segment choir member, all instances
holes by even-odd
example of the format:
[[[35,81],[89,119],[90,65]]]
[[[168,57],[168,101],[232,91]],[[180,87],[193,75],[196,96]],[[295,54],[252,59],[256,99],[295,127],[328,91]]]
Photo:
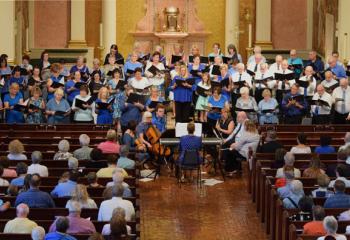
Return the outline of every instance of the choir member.
[[[94,58],[92,64],[92,66],[91,73],[90,77],[93,78],[93,74],[92,73],[97,72],[99,73],[102,79],[104,79],[105,75],[104,77],[105,73],[104,71],[101,67],[100,64],[100,60],[98,58]]]
[[[336,59],[336,64],[344,68],[344,66],[343,61],[342,63],[339,59],[339,52],[337,51],[333,51],[331,55],[333,57]],[[325,64],[325,69],[328,69],[329,67],[329,65],[327,61]]]
[[[126,84],[127,84],[126,81],[122,80],[121,77],[120,71],[118,69],[114,69],[112,75],[112,79],[109,80],[107,84],[109,91],[110,95],[116,95],[120,93],[122,90],[123,92]]]
[[[261,125],[266,124],[278,124],[279,120],[277,115],[279,110],[278,107],[278,103],[276,99],[271,97],[271,91],[268,89],[264,89],[262,93],[263,98],[258,104],[259,122]]]
[[[261,54],[255,54],[254,56],[254,60],[248,63],[247,65],[247,69],[250,71],[255,73],[255,74],[260,71],[260,67],[261,63],[265,63],[262,61],[263,59]]]
[[[223,57],[223,53],[221,52],[220,45],[219,43],[214,43],[212,47],[213,47],[212,50],[213,48],[213,52],[212,52],[208,55],[209,59],[211,57],[221,57],[221,58]]]
[[[171,57],[170,58],[168,62],[168,65],[169,69],[173,69],[174,68],[174,64],[179,61],[182,62],[186,61],[185,60],[184,56],[184,52],[183,47],[179,44],[174,44],[173,47],[173,52]],[[174,60],[173,57],[178,59],[176,59]]]
[[[285,95],[282,101],[282,108],[284,112],[284,117],[286,125],[287,124],[301,124],[302,118],[305,112],[305,109],[307,109],[307,103],[304,97],[304,96],[299,94],[299,85],[297,84],[293,84],[291,88],[290,92]]]
[[[188,122],[189,120],[191,110],[191,106],[193,90],[193,86],[186,81],[188,79],[189,75],[187,69],[188,68],[184,65],[180,67],[180,76],[177,76],[173,79],[172,84],[174,95],[176,114],[175,118],[176,122]],[[178,83],[182,83],[179,86]]]
[[[347,78],[346,73],[343,66],[338,65],[337,63],[337,59],[334,57],[332,56],[328,58],[328,63],[329,67],[328,69],[332,71],[332,72],[338,79],[343,78]]]
[[[124,59],[122,55],[120,54],[118,50],[118,46],[116,44],[112,44],[110,48],[110,52],[105,56],[104,65],[107,65],[109,62],[109,57],[112,56],[114,57],[114,60],[116,64],[118,61],[122,61]]]
[[[347,78],[341,78],[339,82],[339,87],[335,88],[332,94],[333,101],[334,105],[334,118],[333,123],[336,124],[342,124],[349,123],[350,117],[350,89],[349,85],[348,80]]]
[[[146,110],[153,113],[155,110],[158,103],[162,103],[166,100],[164,98],[160,96],[160,93],[158,88],[154,86],[152,86],[150,90],[150,95],[148,99],[146,100],[145,104]]]
[[[325,90],[324,86],[321,84],[319,84],[316,89],[317,91],[314,95],[312,99],[311,109],[312,121],[313,124],[328,124],[330,121],[331,116],[332,100],[332,96],[328,93]]]
[[[148,89],[149,88],[151,84],[147,78],[146,77],[142,77],[142,69],[140,68],[136,68],[135,71],[135,76],[128,81],[129,85],[138,93],[148,94]]]
[[[226,57],[228,57],[232,60],[231,61],[237,60],[237,62],[243,62],[242,59],[241,55],[237,52],[236,46],[233,44],[229,44],[227,47],[227,49],[228,53]]]
[[[290,52],[290,57],[288,58],[288,62],[290,69],[294,71],[296,77],[299,77],[301,75],[303,67],[303,62],[301,58],[297,57],[297,51],[295,49],[291,49]]]
[[[70,74],[73,75],[75,75],[77,71],[79,71],[81,76],[81,79],[86,82],[89,77],[89,70],[85,63],[85,60],[83,56],[79,56],[76,61],[76,65],[73,65],[70,70]]]
[[[112,103],[109,98],[109,93],[108,88],[104,87],[103,87],[99,90],[98,97],[98,98],[95,103],[95,111],[97,115],[97,124],[112,124],[113,120],[112,115],[113,110],[112,105]]]
[[[156,45],[155,48],[154,52],[158,52],[159,54],[159,62],[163,63],[164,68],[166,65],[166,57],[162,54],[163,50],[163,49],[160,45]],[[150,59],[151,63],[153,60],[153,56],[151,56]]]
[[[315,51],[310,51],[308,57],[308,61],[306,62],[306,66],[311,66],[316,73],[319,73],[324,71],[324,65],[323,61],[319,58],[317,56],[317,52]]]
[[[73,99],[72,109],[74,112],[74,122],[79,123],[94,123],[94,119],[92,113],[93,104],[92,98],[89,94],[88,96],[89,91],[88,87],[86,85],[82,85],[80,88],[79,94],[75,96],[74,101]]]
[[[46,112],[45,112],[48,118],[48,124],[60,124],[60,123],[64,124],[68,124],[70,121],[69,114],[70,116],[71,109],[69,103],[63,98],[64,94],[63,89],[59,88],[55,90],[54,97],[48,101],[48,102],[46,106]]]
[[[211,94],[211,85],[208,73],[203,73],[201,81],[198,83],[196,92],[198,96],[195,107],[195,110],[199,111],[199,116],[200,122],[206,122],[207,120],[207,114],[204,107],[202,106],[208,106],[208,101],[209,97]],[[203,89],[204,91],[200,90],[202,91],[200,93],[199,89]]]
[[[200,56],[200,50],[198,46],[196,45],[192,45],[189,56],[189,58],[192,56],[196,56],[196,55]],[[188,59],[188,62],[190,62],[190,59]]]
[[[200,56],[198,55],[194,55],[193,58],[193,63],[189,63],[188,66],[188,72],[193,76],[191,77],[195,77],[199,79],[201,78],[202,72],[205,68],[205,65],[201,63],[200,62]]]
[[[209,72],[210,78],[215,81],[217,81],[217,79],[220,74],[220,67],[222,64],[222,57],[220,56],[216,56],[215,58],[214,56],[214,60],[213,64],[210,65]]]
[[[221,117],[217,122],[215,128],[219,135],[222,139],[225,139],[233,132],[234,128],[234,122],[231,116],[230,109],[225,107],[221,110]]]
[[[152,122],[153,126],[154,126],[162,133],[166,131],[166,122],[165,107],[164,105],[160,103],[161,104],[157,104],[155,111],[152,115]]]
[[[21,108],[16,108],[16,106],[21,105],[23,105],[23,96],[21,92],[20,91],[20,87],[18,83],[15,82],[10,85],[9,89],[9,93],[5,95],[4,100],[4,109],[6,109],[6,123],[10,124],[19,123],[24,123],[24,117],[23,112]]]
[[[55,63],[50,67],[51,75],[47,81],[47,87],[48,93],[47,100],[49,100],[53,98],[54,96],[54,92],[59,88],[63,88],[64,86],[65,80],[64,82],[64,77],[60,75],[60,68],[59,64]]]
[[[99,71],[95,71],[91,73],[92,78],[89,84],[89,87],[90,93],[94,101],[98,98],[97,97],[99,91],[104,85],[103,81],[102,81],[100,72]]]
[[[277,72],[279,72],[281,69],[281,67],[283,59],[282,55],[276,55],[275,57],[275,61],[274,63],[270,65],[269,70],[270,74],[273,75]]]
[[[60,59],[59,61],[60,67],[60,75],[64,76],[66,80],[67,79],[70,77],[70,72],[67,67],[66,62],[64,59]]]
[[[255,61],[255,56],[259,54],[262,54],[262,50],[260,46],[256,45],[253,50],[253,52],[254,54],[248,58],[247,65],[250,64],[250,63]],[[262,62],[266,62],[266,58],[262,55]]]
[[[237,100],[236,104],[235,105],[236,109],[236,113],[242,111],[246,112],[248,119],[253,120],[251,121],[257,122],[257,115],[258,107],[256,102],[254,98],[250,96],[249,95],[249,88],[245,87],[242,87],[240,90],[240,95],[241,95]]]
[[[167,90],[168,92],[168,98],[171,102],[173,117],[174,119],[176,115],[175,103],[173,102],[174,98],[174,95],[172,85],[170,84]],[[176,62],[173,70],[170,71],[171,82],[172,84],[173,80],[175,77],[180,75],[180,70],[181,64],[180,62]]]
[[[228,72],[230,76],[234,75],[237,71],[237,64],[240,63],[237,59],[235,59],[230,62],[230,66]]]
[[[51,64],[49,60],[49,55],[47,51],[45,49],[41,54],[41,56],[39,66],[41,73],[41,75],[42,79],[46,81],[50,76],[51,66]]]
[[[79,95],[80,91],[79,89],[81,85],[85,84],[85,83],[81,81],[81,72],[77,70],[77,71],[74,72],[74,78],[66,82],[65,87],[65,92],[67,95],[67,99],[70,104],[72,104],[73,101],[76,96]]]
[[[32,72],[33,68],[33,66],[29,63],[30,61],[30,57],[27,55],[23,55],[22,58],[22,63],[20,64],[20,68],[23,69],[24,69],[28,72],[26,73],[29,74]]]
[[[8,86],[11,86],[12,83],[17,83],[20,87],[21,92],[24,89],[25,85],[25,80],[23,76],[21,76],[21,68],[19,66],[15,66],[17,67],[14,67],[12,72],[13,72],[12,76],[9,80],[8,82]]]
[[[136,68],[141,68],[141,70],[143,66],[142,63],[138,62],[138,54],[137,52],[133,52],[131,55],[131,56],[130,60],[125,63],[124,68],[124,73],[127,78],[130,78],[134,76],[134,73]]]
[[[207,115],[207,121],[210,128],[209,131],[209,135],[216,126],[217,120],[221,119],[221,111],[224,107],[229,109],[229,104],[227,99],[223,94],[222,96],[220,87],[214,87],[213,90],[213,94],[209,97],[208,102],[208,106],[210,109]]]
[[[233,85],[232,86],[233,91],[232,94],[232,105],[235,105],[237,100],[240,95],[240,88],[244,86],[251,88],[252,86],[252,77],[245,71],[245,67],[243,63],[238,63],[237,66],[237,72],[235,73],[231,77]]]
[[[1,76],[6,75],[11,75],[12,73],[12,71],[9,65],[8,64],[7,59],[3,57],[1,57],[0,60],[0,74]]]
[[[300,86],[299,88],[299,94],[304,95],[304,97],[306,97],[308,101],[312,99],[313,96],[316,89],[316,80],[313,75],[313,71],[314,73],[312,66],[307,66],[304,71],[305,75],[299,78],[298,82]],[[301,86],[302,84],[306,83],[307,81],[308,86],[306,87]]]
[[[273,76],[269,70],[268,72],[268,67],[267,63],[262,63],[261,62],[259,71],[256,74],[254,78],[254,82],[255,82],[254,86],[255,90],[254,94],[255,96],[256,102],[259,102],[262,98],[262,92],[266,89],[273,89],[276,82],[277,81],[273,80]]]
[[[29,78],[27,83],[28,87],[28,90],[31,92],[34,87],[38,87],[42,90],[43,89],[43,85],[44,83],[41,78],[40,73],[40,68],[37,66],[36,65],[33,69],[33,73],[30,78]]]
[[[222,64],[220,67],[220,74],[219,76],[215,76],[214,79],[217,78],[217,81],[221,83],[222,90],[222,94],[226,97],[229,102],[231,102],[231,98],[232,82],[230,79],[230,75],[228,71],[228,67],[227,64]],[[226,82],[224,82],[225,80]],[[227,84],[225,83],[227,82]]]
[[[332,94],[333,90],[337,87],[339,86],[339,85],[338,81],[334,79],[334,77],[333,73],[329,70],[328,69],[325,73],[325,81],[324,79],[321,83],[324,87],[327,93]]]
[[[120,71],[121,71],[121,69],[118,65],[118,64],[115,63],[115,57],[114,55],[110,55],[108,58],[108,63],[104,65],[104,70],[107,80],[109,80],[113,78],[113,73],[115,69],[116,71],[116,69]]]
[[[129,102],[127,101],[130,95],[134,92],[133,88],[128,88],[125,92],[124,98],[122,104],[120,104],[122,113],[120,118],[120,122],[121,128],[124,133],[127,128],[128,124],[129,121],[133,120],[137,122],[137,125],[140,121],[141,123],[142,114],[141,114],[145,109],[144,105],[142,103],[138,102]]]
[[[43,112],[45,110],[46,106],[44,99],[44,98],[40,97],[42,96],[42,92],[40,88],[38,86],[34,86],[31,91],[31,97],[29,98],[27,106],[28,106],[28,113],[26,118],[26,122],[30,124],[37,124],[44,123],[46,119],[45,118]]]
[[[152,55],[152,61],[149,61],[146,66],[145,71],[145,75],[148,79],[151,85],[157,86],[160,90],[163,90],[164,80],[165,75],[164,74],[165,66],[160,60],[161,56],[160,52],[154,52]],[[155,69],[154,71],[151,69]]]
[[[295,82],[295,80],[293,79],[276,79],[276,74],[281,74],[283,75],[282,78],[285,76],[290,76],[288,75],[294,74],[292,70],[288,69],[288,62],[287,60],[283,60],[281,66],[281,70],[276,72],[275,74],[276,84],[277,89],[276,92],[276,98],[279,103],[281,103],[284,94],[288,93],[290,91],[291,87]]]

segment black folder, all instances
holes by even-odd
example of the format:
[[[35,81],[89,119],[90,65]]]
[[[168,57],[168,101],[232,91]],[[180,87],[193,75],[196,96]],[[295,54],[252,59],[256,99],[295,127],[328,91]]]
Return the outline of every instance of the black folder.
[[[207,97],[208,96],[206,92],[210,91],[210,89],[206,89],[199,86],[197,86],[196,91],[200,96]]]
[[[232,59],[231,57],[224,57],[226,56],[222,57],[223,63],[228,64],[230,64]]]
[[[317,100],[313,100],[311,101],[312,105],[316,105],[330,107],[329,103],[326,101],[319,99]]]
[[[327,92],[331,92],[340,85],[338,84],[340,83],[336,83],[331,86],[329,87],[324,87]]]
[[[209,62],[209,58],[204,56],[200,56],[200,63],[208,64]]]
[[[310,82],[309,81],[305,81],[297,79],[296,82],[300,87],[307,88],[310,84]]]
[[[264,109],[260,112],[265,113],[271,113],[275,111],[277,109]]]
[[[236,106],[235,111],[251,112],[255,112],[255,110],[253,109],[247,109],[237,108]]]
[[[290,96],[289,100],[292,101],[290,100],[294,100],[298,102],[303,102],[304,100],[304,96],[302,95],[297,95],[295,96]]]
[[[169,105],[170,101],[165,101],[161,102],[157,101],[151,101],[151,103],[147,106],[152,109],[157,108],[155,107],[159,104],[161,104],[165,106]]]
[[[133,75],[135,72],[134,70],[128,69],[127,68],[127,72],[126,70],[127,74]]]
[[[255,72],[252,71],[248,69],[246,69],[246,71],[250,76],[254,77],[255,76]]]
[[[95,103],[97,104],[99,109],[104,110],[108,109],[109,106],[112,105],[115,99],[116,98],[111,98],[113,99],[110,99],[106,102],[99,102]]]
[[[160,70],[156,67],[153,65],[149,68],[148,67],[148,71],[154,75],[154,76],[161,72],[161,70]]]
[[[214,75],[220,76],[221,74],[220,70],[220,66],[218,65],[213,65],[211,74]]]
[[[83,110],[87,110],[86,109],[83,105],[83,104],[87,105],[91,105],[93,102],[93,100],[91,96],[90,99],[88,101],[84,101],[76,98],[75,101],[75,106]]]
[[[295,78],[295,77],[294,73],[283,74],[281,73],[275,73],[275,79],[278,80],[291,80]]]
[[[124,58],[119,58],[118,60],[117,58],[115,62],[120,65],[124,65]]]
[[[84,82],[76,82],[74,86],[74,88],[79,89],[80,89],[81,85],[82,86],[87,84]]]
[[[19,104],[15,104],[13,110],[18,111],[23,111],[28,107],[25,105]]]
[[[64,87],[64,84],[60,82],[57,82],[53,81],[51,87],[53,88],[57,88]]]
[[[138,103],[145,104],[146,98],[146,96],[144,95],[139,94],[135,93],[130,93],[129,97],[128,95],[127,103]]]
[[[220,83],[222,87],[228,87],[228,86],[230,83],[230,79],[229,78],[225,78],[221,80]]]
[[[210,56],[209,58],[209,62],[214,62],[215,61],[215,57],[214,56]]]
[[[58,116],[63,116],[69,112],[69,110],[67,111],[55,111],[55,115]]]
[[[171,64],[176,64],[174,63],[178,62],[182,60],[182,56],[180,56],[172,55],[171,58]]]

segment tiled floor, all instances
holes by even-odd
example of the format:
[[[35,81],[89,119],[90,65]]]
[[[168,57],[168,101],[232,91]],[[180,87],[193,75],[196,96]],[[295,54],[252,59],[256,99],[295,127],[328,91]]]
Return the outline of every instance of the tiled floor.
[[[154,182],[140,183],[141,187],[141,240],[163,239],[172,240],[234,240],[265,240],[267,239],[249,196],[246,190],[246,182],[244,177],[241,178],[229,179],[225,182],[211,187],[204,186],[200,190],[195,184],[183,186],[180,190],[174,177],[163,176]]]

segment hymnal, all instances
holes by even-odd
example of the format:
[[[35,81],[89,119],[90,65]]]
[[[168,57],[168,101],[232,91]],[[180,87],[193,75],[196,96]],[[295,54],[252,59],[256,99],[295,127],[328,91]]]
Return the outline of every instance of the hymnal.
[[[119,58],[121,59],[118,59],[114,62],[120,65],[124,65],[124,58]]]
[[[213,65],[212,68],[211,74],[214,75],[220,76],[221,74],[220,70],[220,66],[218,65]]]
[[[84,101],[76,98],[75,101],[75,106],[83,110],[87,110],[85,109],[87,108],[82,105],[91,105],[93,103],[93,99],[90,97],[88,101]]]
[[[281,73],[275,73],[275,79],[278,80],[291,80],[295,78],[295,77],[294,73],[283,74]]]
[[[298,83],[300,87],[307,88],[310,84],[310,82],[309,81],[305,81],[298,79],[296,81],[297,85]]]
[[[165,105],[163,106],[169,105],[170,101],[165,101],[161,102],[157,101],[151,101],[151,102],[148,106],[149,108],[154,109],[155,109],[158,104],[160,104]]]
[[[208,64],[209,60],[209,58],[204,56],[200,56],[200,63]]]
[[[215,57],[214,56],[210,56],[209,58],[209,62],[213,63],[215,61]]]
[[[69,110],[65,111],[55,111],[55,114],[53,115],[59,116],[63,116],[69,112]]]
[[[329,103],[326,101],[319,99],[318,100],[314,100],[310,101],[312,102],[312,105],[316,105],[330,107]]]
[[[248,112],[255,112],[255,110],[253,109],[246,109],[238,108],[236,107],[235,111],[239,111]]]
[[[209,95],[206,93],[210,91],[210,89],[206,89],[199,86],[197,86],[196,91],[200,96],[206,97]]]
[[[246,69],[246,71],[250,76],[254,77],[255,76],[255,72],[252,71],[248,69]]]
[[[57,82],[53,81],[51,87],[53,88],[57,88],[64,87],[64,84],[60,82]]]
[[[171,64],[176,64],[174,63],[178,62],[182,60],[182,56],[180,56],[172,55],[171,58]]]
[[[149,68],[148,67],[148,71],[154,75],[154,76],[161,72],[158,68],[153,65]]]
[[[129,97],[128,95],[127,103],[139,103],[144,104],[146,100],[146,96],[144,95],[139,94],[135,93],[130,93]]]

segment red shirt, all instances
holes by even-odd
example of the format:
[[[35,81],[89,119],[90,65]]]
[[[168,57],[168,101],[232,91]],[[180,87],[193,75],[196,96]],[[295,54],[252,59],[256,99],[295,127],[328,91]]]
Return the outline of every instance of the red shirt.
[[[105,141],[107,142],[103,142],[98,145],[98,148],[105,154],[119,154],[120,149],[120,145],[118,143],[110,141]]]
[[[306,223],[303,228],[304,229],[303,233],[305,234],[312,235],[325,235],[326,233],[326,232],[323,226],[323,222],[321,221],[312,221],[307,223]]]

